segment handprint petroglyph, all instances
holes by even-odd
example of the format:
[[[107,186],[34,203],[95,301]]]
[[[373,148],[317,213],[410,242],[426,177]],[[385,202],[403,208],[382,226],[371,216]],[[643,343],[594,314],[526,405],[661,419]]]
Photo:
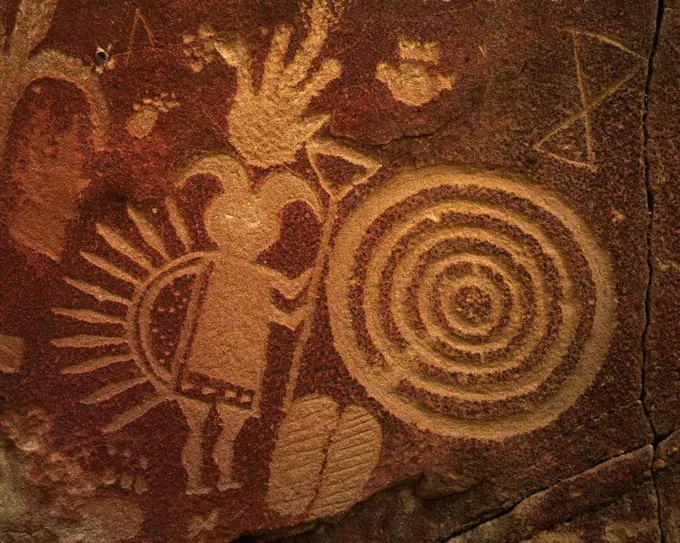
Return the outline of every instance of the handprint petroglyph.
[[[325,3],[320,0],[314,2],[308,12],[309,22],[308,34],[290,63],[284,63],[293,30],[290,26],[281,26],[275,29],[266,61],[260,87],[255,89],[252,73],[252,58],[246,45],[238,38],[216,41],[215,47],[227,64],[235,69],[237,81],[236,95],[227,117],[230,140],[250,165],[266,168],[294,161],[296,154],[304,145],[329,119],[328,114],[306,116],[305,112],[313,98],[319,95],[330,83],[341,75],[342,69],[340,62],[334,59],[324,60],[317,72],[309,75],[310,69],[320,53],[327,37],[331,19]]]
[[[15,0],[22,5],[16,28],[23,28],[24,41],[0,46],[0,135],[22,94],[47,96],[53,82],[24,83],[50,65],[86,95],[89,111],[77,110],[78,130],[67,127],[54,155],[74,169],[65,173],[54,164],[32,159],[46,148],[37,136],[57,115],[65,119],[64,109],[33,116],[18,135],[34,143],[9,146],[6,158],[29,156],[27,168],[12,167],[12,181],[40,198],[33,208],[23,204],[8,230],[19,245],[39,247],[48,261],[38,294],[55,286],[36,314],[46,330],[26,333],[26,362],[22,365],[23,339],[0,335],[0,374],[13,388],[41,374],[55,386],[45,403],[60,419],[54,436],[95,452],[82,467],[93,474],[91,489],[98,494],[116,497],[107,507],[122,512],[118,517],[85,511],[83,523],[100,541],[99,518],[107,530],[122,514],[132,518],[130,537],[146,538],[160,524],[157,502],[178,515],[166,533],[176,529],[194,542],[229,538],[341,514],[382,487],[398,474],[423,469],[422,481],[402,499],[408,512],[444,488],[463,493],[479,482],[450,481],[448,466],[434,452],[447,442],[481,442],[485,448],[550,425],[574,404],[601,371],[615,310],[608,259],[585,223],[572,214],[566,200],[495,170],[454,167],[451,163],[398,171],[410,163],[429,162],[429,151],[459,160],[438,145],[423,147],[420,140],[376,147],[359,130],[382,130],[378,123],[365,122],[371,107],[395,118],[389,122],[406,134],[424,134],[478,79],[456,89],[458,75],[451,72],[454,38],[441,43],[401,37],[401,32],[446,40],[446,36],[409,25],[410,18],[383,27],[365,15],[372,13],[358,5],[347,26],[330,39],[340,9],[352,0],[299,0],[302,12],[295,26],[280,25],[284,18],[260,34],[265,51],[243,38],[227,38],[228,15],[213,21],[222,31],[203,23],[193,37],[157,20],[159,45],[139,8],[136,7],[127,51],[117,71],[109,47],[93,60],[98,67],[83,67],[42,44],[56,0]],[[63,233],[44,233],[58,223],[42,203],[63,200],[74,210]],[[98,75],[111,93],[112,123],[108,140],[97,121],[103,119]],[[364,50],[347,41],[373,38],[382,29],[399,43],[367,43],[369,63],[356,66],[354,58]],[[358,100],[358,92],[382,96],[375,102]],[[226,87],[209,80],[217,75],[227,79]],[[94,127],[94,149],[90,149],[90,116]],[[375,57],[395,45],[396,55]],[[245,23],[251,33],[259,32],[259,24]],[[456,64],[465,76],[476,69]]]

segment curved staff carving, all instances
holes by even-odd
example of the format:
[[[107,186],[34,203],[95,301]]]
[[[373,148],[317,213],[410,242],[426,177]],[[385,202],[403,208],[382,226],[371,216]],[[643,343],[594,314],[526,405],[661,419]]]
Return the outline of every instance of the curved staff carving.
[[[335,346],[355,378],[392,414],[423,429],[447,436],[496,440],[527,432],[550,423],[577,401],[591,384],[606,358],[614,325],[615,297],[610,260],[585,223],[556,196],[535,186],[491,172],[471,172],[448,166],[436,166],[401,173],[377,188],[351,214],[339,232],[329,262],[327,297]]]
[[[553,193],[491,171],[475,172],[444,165],[399,173],[382,171],[382,162],[323,130],[339,92],[319,98],[353,73],[336,41],[326,46],[334,21],[328,5],[346,0],[303,0],[302,28],[275,27],[266,53],[244,41],[206,30],[199,40],[235,82],[235,92],[202,111],[210,123],[218,107],[232,156],[221,147],[203,152],[216,141],[208,125],[183,133],[185,122],[158,127],[159,153],[130,162],[154,144],[147,137],[166,104],[163,98],[147,98],[125,126],[120,173],[131,171],[124,188],[147,194],[155,176],[135,180],[137,173],[172,168],[175,192],[163,202],[107,202],[106,209],[88,209],[64,259],[65,286],[52,312],[62,319],[52,328],[51,347],[44,350],[73,391],[59,417],[71,412],[73,393],[86,406],[81,420],[88,447],[128,440],[147,448],[161,490],[210,495],[207,499],[176,496],[179,514],[217,506],[205,519],[210,537],[223,536],[224,523],[249,531],[340,514],[381,486],[402,467],[391,463],[412,434],[427,448],[442,441],[408,431],[387,434],[392,416],[423,430],[456,439],[498,440],[532,431],[553,421],[584,394],[603,364],[612,333],[615,304],[609,260],[588,227]],[[16,25],[0,51],[0,153],[16,110],[30,102],[31,81],[50,77],[80,89],[89,104],[96,149],[106,147],[107,106],[96,73],[67,55],[39,46],[49,29],[57,0],[21,0]],[[400,39],[397,64],[378,63],[377,75],[401,103],[419,108],[454,87],[454,73],[439,73],[439,45],[416,38]],[[19,357],[24,345],[12,340],[0,372],[24,374]],[[32,170],[34,186],[48,179],[52,191],[70,175],[43,176],[50,164],[40,162]],[[283,209],[290,203],[307,205],[318,221],[309,235],[298,236],[310,213]],[[292,263],[307,267],[294,279],[268,266]],[[184,171],[174,168],[198,141],[203,149]],[[137,8],[127,55],[139,23],[154,45],[153,35]],[[89,153],[66,153],[75,171]],[[306,242],[301,252],[283,255],[298,237]],[[415,462],[428,471],[434,464],[427,453]],[[387,169],[403,162],[386,150]],[[212,176],[212,187],[200,187],[200,176]],[[17,167],[12,180],[27,188]],[[60,225],[47,215],[40,225]],[[145,444],[155,436],[176,438]],[[255,514],[239,516],[244,504]],[[71,205],[81,189],[74,183]],[[13,148],[6,158],[19,163]]]

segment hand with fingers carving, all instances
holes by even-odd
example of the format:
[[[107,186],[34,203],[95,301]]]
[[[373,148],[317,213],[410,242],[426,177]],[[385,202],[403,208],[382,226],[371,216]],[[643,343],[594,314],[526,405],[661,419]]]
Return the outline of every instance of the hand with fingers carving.
[[[312,99],[320,94],[330,83],[341,75],[341,63],[335,59],[325,60],[314,74],[308,77],[310,69],[321,50],[328,34],[328,20],[317,6],[310,13],[310,28],[307,36],[294,57],[287,65],[284,61],[293,29],[287,26],[278,27],[274,32],[269,53],[265,61],[261,85],[255,90],[252,78],[250,52],[240,39],[215,42],[216,49],[228,64],[236,70],[237,88],[231,109],[227,116],[230,141],[250,165],[264,168],[294,162],[296,154],[304,145],[328,120],[328,114],[306,116],[305,112]]]

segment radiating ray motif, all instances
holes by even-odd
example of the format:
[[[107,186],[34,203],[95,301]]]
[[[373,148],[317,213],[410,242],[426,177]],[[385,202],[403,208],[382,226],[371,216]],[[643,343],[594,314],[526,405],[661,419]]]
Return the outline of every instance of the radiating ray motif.
[[[182,218],[175,202],[171,199],[166,199],[165,203],[168,213],[169,221],[182,245],[186,251],[192,244],[191,237],[187,226]]]
[[[167,398],[159,397],[152,397],[132,407],[126,411],[115,416],[103,429],[105,433],[111,433],[119,430],[129,424],[140,418],[157,406],[167,401]]]
[[[136,229],[141,235],[145,242],[157,252],[164,260],[168,261],[170,258],[167,253],[162,239],[154,229],[150,222],[143,215],[130,205],[127,205],[127,212],[129,217],[135,225]]]
[[[125,320],[119,317],[96,311],[85,309],[53,308],[52,311],[56,314],[71,318],[78,321],[96,324],[114,324],[125,325]]]
[[[81,402],[85,404],[100,403],[110,399],[147,382],[147,380],[143,377],[139,377],[119,382],[108,384],[82,399]]]
[[[98,307],[52,307],[52,313],[66,321],[89,326],[88,331],[51,339],[56,348],[85,352],[87,356],[62,368],[61,373],[68,375],[88,374],[118,365],[135,365],[141,370],[140,375],[106,383],[80,400],[85,404],[96,404],[105,402],[151,384],[155,392],[153,397],[141,396],[139,401],[122,413],[117,414],[104,428],[104,432],[112,432],[134,422],[156,406],[171,399],[177,386],[177,382],[171,382],[162,368],[158,368],[149,353],[148,339],[141,336],[149,330],[140,330],[139,317],[142,305],[150,312],[146,298],[148,292],[157,295],[160,291],[158,279],[167,275],[168,265],[184,261],[192,247],[189,230],[175,202],[170,198],[166,201],[169,217],[168,223],[182,244],[183,254],[173,261],[163,237],[151,219],[132,205],[127,205],[127,215],[134,230],[148,247],[137,246],[129,240],[124,230],[101,223],[96,223],[96,231],[109,248],[132,262],[139,270],[135,271],[114,263],[104,253],[85,251],[80,252],[81,258],[102,273],[102,283],[65,276],[63,282],[98,303]],[[108,283],[107,277],[134,286],[135,294],[129,297],[116,291]],[[156,267],[151,251],[161,260]],[[92,332],[92,326],[100,327],[99,331]],[[126,311],[123,317],[120,312],[121,306]],[[193,258],[200,259],[200,254],[196,253]]]
[[[69,366],[62,368],[62,374],[79,374],[88,373],[116,364],[127,362],[133,362],[133,359],[129,353],[117,355],[102,356],[85,360]]]
[[[149,271],[153,271],[153,265],[142,253],[129,243],[119,234],[111,228],[101,224],[97,224],[97,231],[104,240],[106,241],[108,245],[119,253],[127,257],[140,267]]]
[[[17,373],[19,370],[23,362],[25,343],[22,337],[0,334],[0,373]]]
[[[82,258],[89,262],[89,263],[105,272],[109,275],[115,278],[131,284],[137,286],[140,284],[139,278],[135,277],[129,273],[121,269],[102,256],[84,251],[79,254],[83,257]]]
[[[259,415],[260,394],[266,365],[269,329],[272,322],[295,331],[304,315],[298,308],[282,309],[271,301],[275,291],[289,301],[298,301],[309,284],[309,273],[293,278],[257,262],[259,255],[280,237],[280,213],[288,203],[305,202],[319,219],[323,208],[315,191],[303,179],[285,172],[270,172],[255,189],[248,172],[238,160],[225,154],[202,157],[180,175],[179,190],[194,175],[212,175],[224,188],[208,205],[204,213],[205,232],[219,248],[203,252],[194,249],[195,232],[191,231],[174,199],[166,199],[164,213],[145,213],[128,204],[126,227],[116,227],[99,221],[94,229],[100,239],[99,249],[80,251],[80,257],[98,279],[67,277],[65,283],[82,294],[82,305],[52,307],[52,312],[76,332],[51,339],[55,347],[68,350],[69,363],[61,370],[66,376],[108,371],[101,385],[80,400],[85,404],[101,404],[120,411],[103,427],[104,432],[114,432],[134,422],[163,402],[175,401],[185,416],[189,430],[182,452],[182,462],[188,474],[187,493],[196,494],[213,490],[203,484],[203,449],[212,447],[212,455],[221,474],[216,488],[224,491],[241,486],[232,476],[234,441],[247,418]],[[221,429],[214,445],[207,445],[203,428],[212,408],[216,408]],[[122,372],[107,369],[118,364]]]
[[[113,336],[92,335],[84,334],[52,339],[52,342],[55,346],[65,348],[94,348],[111,346],[125,344],[127,340],[123,337]]]
[[[109,302],[116,303],[127,306],[129,305],[130,301],[122,296],[112,293],[100,286],[91,284],[71,278],[65,277],[62,279],[69,285],[101,302]]]

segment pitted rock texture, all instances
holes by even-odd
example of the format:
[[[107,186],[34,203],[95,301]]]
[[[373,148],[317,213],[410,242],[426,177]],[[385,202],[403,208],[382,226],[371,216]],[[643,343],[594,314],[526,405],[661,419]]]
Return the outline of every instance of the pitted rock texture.
[[[299,541],[303,542],[673,541],[676,535],[677,326],[676,124],[678,65],[675,6],[654,1],[330,0],[111,2],[64,0],[4,0],[0,13],[0,542],[154,542]]]

